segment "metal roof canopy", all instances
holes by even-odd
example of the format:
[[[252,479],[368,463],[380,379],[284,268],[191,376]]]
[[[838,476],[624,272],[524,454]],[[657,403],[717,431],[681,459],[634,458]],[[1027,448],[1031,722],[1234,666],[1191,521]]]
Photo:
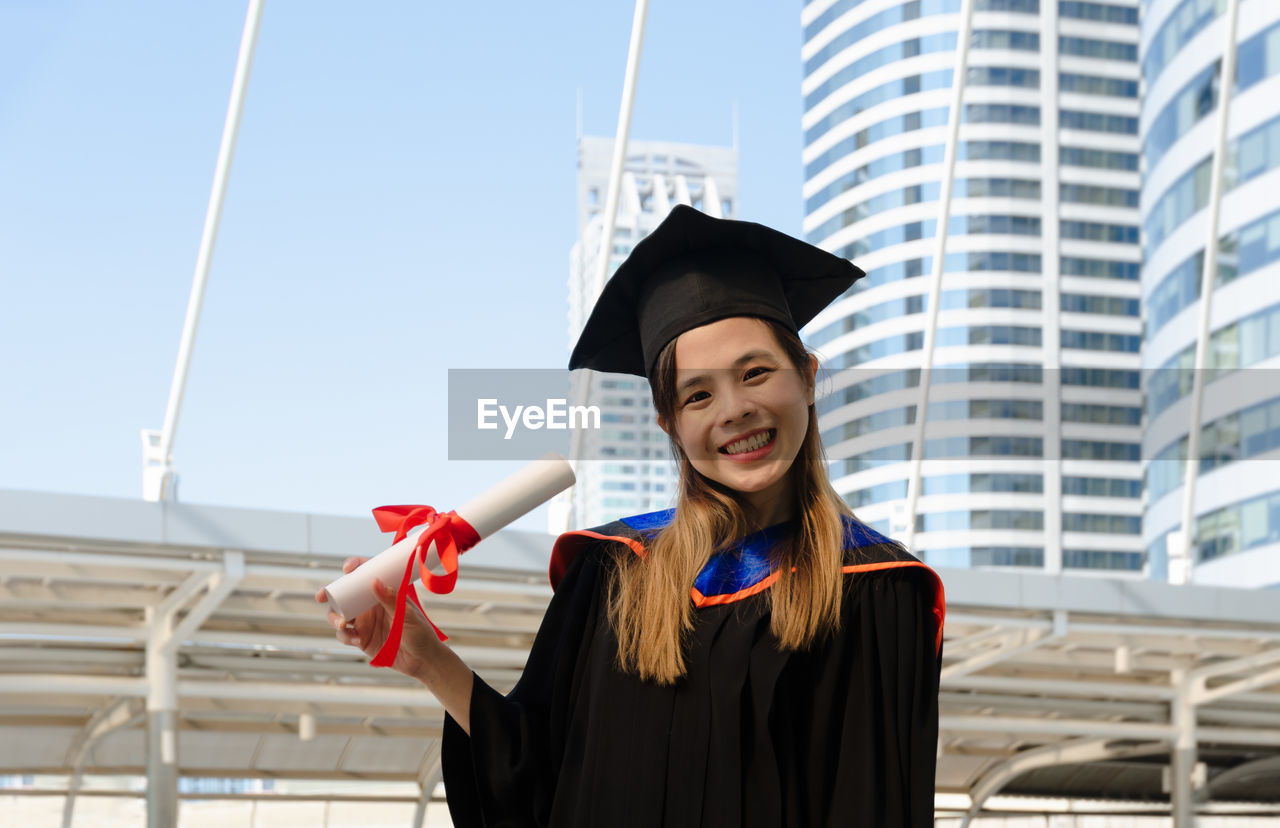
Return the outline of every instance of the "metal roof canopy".
[[[428,691],[392,671],[370,668],[361,654],[336,642],[313,595],[351,554],[375,554],[387,545],[372,520],[179,504],[0,490],[0,737],[9,748],[0,757],[0,773],[72,774],[128,774],[145,774],[149,754],[144,701],[160,679],[148,670],[148,654],[172,634],[179,704],[176,744],[152,748],[175,750],[183,776],[313,778],[419,782],[428,797],[439,779],[439,741],[443,712]],[[1167,804],[1161,781],[1175,743],[1200,760],[1201,798],[1274,805],[1280,800],[1280,603],[1275,592],[1167,584],[1103,576],[942,569],[948,599],[938,772],[939,810],[977,811],[994,792]],[[456,592],[428,597],[433,619],[450,634],[454,648],[485,679],[503,690],[515,684],[551,593],[545,575],[551,536],[506,530],[465,556]]]

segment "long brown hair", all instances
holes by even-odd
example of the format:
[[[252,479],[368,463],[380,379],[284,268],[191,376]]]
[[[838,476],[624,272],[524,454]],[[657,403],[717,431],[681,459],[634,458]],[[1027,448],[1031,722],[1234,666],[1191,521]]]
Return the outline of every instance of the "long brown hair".
[[[673,520],[647,544],[647,555],[623,557],[614,572],[609,612],[618,643],[618,664],[623,670],[662,684],[671,684],[685,674],[684,641],[693,627],[695,609],[690,596],[691,585],[712,554],[756,528],[751,526],[737,492],[699,474],[673,435],[670,444],[679,469],[679,495]],[[839,620],[842,595],[843,515],[853,514],[829,483],[825,455],[819,435],[815,406],[810,404],[806,435],[791,468],[796,526],[788,542],[778,544],[774,551],[778,579],[769,590],[772,633],[786,650],[804,649],[835,629]],[[660,353],[651,383],[656,413],[667,423],[673,423],[677,405],[674,339]],[[763,319],[793,366],[808,378],[812,358],[798,337],[783,325]]]

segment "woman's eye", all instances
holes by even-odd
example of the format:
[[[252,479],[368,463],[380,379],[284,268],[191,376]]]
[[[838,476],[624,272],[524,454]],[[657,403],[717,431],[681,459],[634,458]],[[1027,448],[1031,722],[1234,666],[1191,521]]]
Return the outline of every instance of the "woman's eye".
[[[744,379],[749,380],[768,373],[770,369],[758,366],[750,369],[744,374]]]
[[[698,391],[689,396],[684,403],[686,406],[703,400],[709,398],[709,395],[704,391]]]

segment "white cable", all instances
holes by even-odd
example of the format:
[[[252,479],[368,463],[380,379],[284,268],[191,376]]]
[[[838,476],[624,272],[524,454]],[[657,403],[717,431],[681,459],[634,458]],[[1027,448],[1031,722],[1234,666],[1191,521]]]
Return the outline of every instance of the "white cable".
[[[1194,504],[1199,464],[1199,449],[1204,383],[1210,332],[1211,299],[1217,270],[1223,168],[1225,161],[1230,104],[1236,73],[1236,34],[1239,0],[1228,0],[1224,37],[1224,50],[1220,74],[1216,140],[1211,168],[1207,239],[1203,261],[1198,328],[1192,378],[1189,426],[1181,518],[1181,544],[1169,561],[1169,581],[1176,583],[1189,582],[1194,536]]]
[[[202,236],[177,359],[160,440],[159,456],[166,469],[171,463],[171,457],[206,286],[214,250],[248,84],[263,7],[265,0],[250,0],[242,36],[235,74]]]
[[[911,457],[911,472],[908,483],[906,516],[907,522],[904,544],[910,549],[913,544],[921,478],[925,431],[943,273],[956,160],[958,154],[959,134],[963,113],[962,102],[972,28],[973,0],[960,0],[960,27],[957,37],[958,54],[952,84],[947,137],[944,152],[944,174],[941,184],[935,250],[932,264],[927,313],[928,319],[924,334],[922,363]]]
[[[609,277],[609,267],[612,257],[613,241],[622,175],[624,168],[647,13],[648,0],[636,0],[620,107],[611,163],[610,174],[599,242],[598,265],[589,302],[595,303]],[[584,435],[584,428],[573,429],[569,454],[569,460],[576,472],[581,458]],[[572,528],[574,505],[579,486],[574,486],[569,490],[565,532]],[[580,405],[590,401],[593,375],[589,372],[582,378],[582,390],[578,398]]]

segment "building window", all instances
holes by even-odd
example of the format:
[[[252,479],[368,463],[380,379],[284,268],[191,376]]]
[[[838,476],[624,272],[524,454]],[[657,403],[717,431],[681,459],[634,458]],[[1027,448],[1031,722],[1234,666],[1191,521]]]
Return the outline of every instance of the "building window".
[[[1083,368],[1077,367],[1063,367],[1061,371],[1061,383],[1065,386],[1086,386],[1104,388],[1140,389],[1140,372],[1120,369]]]
[[[1039,0],[975,0],[974,7],[975,11],[994,11],[1033,14],[1039,14],[1040,6]]]
[[[853,188],[884,175],[924,165],[942,163],[944,146],[940,144],[921,148],[915,148],[876,159],[842,176],[806,200],[806,210],[811,213],[835,197]],[[817,166],[819,170],[824,168],[831,162],[827,158],[829,152],[809,166]],[[945,110],[941,110],[944,114],[943,120],[945,124]],[[816,234],[810,233],[810,239]]]
[[[847,422],[821,433],[821,438],[824,444],[832,445],[847,440],[886,429],[900,427],[913,424],[916,418],[916,406],[912,405],[879,412]]]
[[[990,104],[966,104],[964,111],[964,123],[1000,123],[1026,125],[1040,125],[1040,108],[1035,106],[992,103]]]
[[[1063,512],[1063,531],[1090,533],[1124,534],[1141,535],[1141,517],[1137,516],[1108,514],[1068,513]]]
[[[937,347],[950,347],[972,345],[1013,345],[1039,347],[1042,343],[1042,331],[1037,327],[998,325],[987,326],[963,326],[942,328],[937,331]]]
[[[1203,118],[1217,108],[1220,62],[1216,61],[1196,76],[1178,92],[1153,120],[1146,134],[1143,147],[1143,153],[1147,171],[1152,170],[1173,144]]]
[[[941,310],[976,308],[1012,308],[1038,310],[1041,306],[1041,291],[1000,288],[946,289],[942,294],[940,304]]]
[[[1141,426],[1141,408],[1136,406],[1120,406],[1100,404],[1072,403],[1061,403],[1061,417],[1064,422],[1076,422],[1123,426]]]
[[[983,547],[953,547],[934,549],[923,549],[922,555],[929,566],[963,568],[985,566],[1043,567],[1043,549],[1039,547],[1001,546],[985,546]]]
[[[1009,493],[1043,493],[1043,476],[1038,474],[991,473],[969,473],[926,477],[923,481],[923,495],[944,494],[990,493],[994,492]]]
[[[1064,568],[1092,569],[1122,571],[1141,571],[1145,562],[1145,553],[1138,551],[1076,549],[1063,549],[1062,564]]]
[[[1018,30],[974,30],[971,34],[970,46],[974,49],[996,49],[1039,52],[1039,33]]]
[[[1219,262],[1213,287],[1220,287],[1280,259],[1280,209],[1251,222],[1219,239]],[[1175,267],[1160,282],[1147,300],[1147,339],[1151,338],[1185,307],[1198,300],[1204,266],[1204,251],[1198,251]]]
[[[1006,529],[1010,530],[1035,531],[1043,529],[1043,512],[1028,510],[970,510],[935,512],[916,515],[916,532],[945,531],[988,530]]]
[[[1139,279],[1140,264],[1136,262],[1112,261],[1078,257],[1061,257],[1060,262],[1060,273],[1063,275],[1136,281]]]
[[[1236,91],[1243,91],[1280,71],[1280,24],[1276,24],[1239,44],[1237,51],[1237,66]]]
[[[1060,307],[1063,312],[1085,313],[1131,317],[1139,317],[1139,299],[1114,296],[1109,296],[1067,293],[1062,293],[1060,297]]]
[[[1275,543],[1280,542],[1280,492],[1273,492],[1227,506],[1201,516],[1196,521],[1194,544],[1197,561],[1204,562],[1220,557]]]
[[[1139,228],[1134,225],[1122,225],[1070,220],[1062,220],[1060,224],[1060,233],[1062,238],[1121,244],[1137,244],[1139,239]]]
[[[1137,208],[1139,204],[1139,191],[1131,189],[1064,183],[1060,185],[1060,201],[1066,203],[1081,203],[1126,208]]]
[[[1250,366],[1280,353],[1280,305],[1279,303],[1213,332],[1210,338],[1206,381],[1212,381],[1236,370]],[[1174,356],[1158,369],[1152,372],[1146,390],[1148,415],[1153,416],[1191,391],[1195,345],[1190,345]]]
[[[982,419],[1013,419],[1038,421],[1043,419],[1043,402],[1038,400],[992,399],[969,399],[967,400],[953,400],[935,403],[929,406],[928,421],[936,421]]]
[[[989,456],[1043,457],[1043,439],[1033,437],[1018,437],[1001,435],[989,436],[961,436],[931,439],[925,442],[924,458],[928,459]]]
[[[1128,98],[1138,98],[1138,85],[1137,81],[1118,78],[1067,73],[1059,73],[1059,91],[1062,92]]]
[[[1040,88],[1040,74],[1038,70],[1008,67],[981,66],[969,68],[966,73],[966,86],[1000,86],[1036,89]]]
[[[1142,480],[1115,478],[1102,478],[1071,476],[1062,476],[1062,490],[1064,495],[1115,498],[1137,499],[1141,498]]]
[[[1159,75],[1175,56],[1196,34],[1215,20],[1225,9],[1227,0],[1182,0],[1166,19],[1149,44],[1143,65],[1143,76],[1149,89]]]
[[[1136,135],[1138,131],[1138,119],[1134,117],[1124,116],[1114,114],[1071,110],[1059,110],[1059,128],[1112,133]]]
[[[912,443],[904,443],[878,448],[831,463],[831,476],[835,478],[883,465],[902,462],[910,460]]]
[[[1062,0],[1059,4],[1059,13],[1060,17],[1130,25],[1138,25],[1138,9],[1131,6],[1123,6],[1093,2],[1081,2],[1077,0]]]
[[[1008,271],[1013,272],[1040,273],[1042,265],[1040,254],[1013,253],[996,251],[992,252],[953,253],[947,254],[944,268],[945,272]]]
[[[946,32],[914,38],[882,48],[841,68],[804,98],[804,109],[810,110],[834,92],[867,73],[883,66],[922,55],[943,52],[955,52],[957,36],[955,32]],[[893,15],[903,9],[917,4],[908,3],[903,6],[888,10],[854,27],[838,39],[842,40],[887,14]]]
[[[1041,156],[1039,144],[1013,141],[965,141],[960,144],[959,160],[1004,160],[1034,163],[1039,163]]]
[[[1041,219],[1035,216],[1009,215],[979,215],[956,215],[951,218],[949,226],[951,233],[958,235],[986,235],[991,234],[1004,235],[1041,236]]]
[[[1080,166],[1094,168],[1123,170],[1128,171],[1137,171],[1139,167],[1139,159],[1136,153],[1117,152],[1081,147],[1064,146],[1060,148],[1059,163],[1065,166]]]
[[[1074,349],[1131,353],[1138,353],[1141,346],[1141,337],[1137,335],[1130,335],[1107,332],[1072,330],[1061,330],[1061,347],[1065,349]]]
[[[881,484],[847,493],[843,497],[848,506],[854,509],[869,505],[905,498],[907,494],[907,481],[901,480]]]
[[[1137,45],[1132,43],[1064,36],[1059,38],[1059,52],[1062,54],[1127,62],[1135,62],[1137,58]]]
[[[1064,439],[1061,444],[1063,459],[1137,462],[1141,457],[1141,445],[1136,443],[1082,440]]]
[[[805,132],[804,140],[806,144],[812,144],[839,124],[872,107],[887,101],[922,92],[950,88],[952,71],[948,69],[943,69],[890,81],[842,104]]]

